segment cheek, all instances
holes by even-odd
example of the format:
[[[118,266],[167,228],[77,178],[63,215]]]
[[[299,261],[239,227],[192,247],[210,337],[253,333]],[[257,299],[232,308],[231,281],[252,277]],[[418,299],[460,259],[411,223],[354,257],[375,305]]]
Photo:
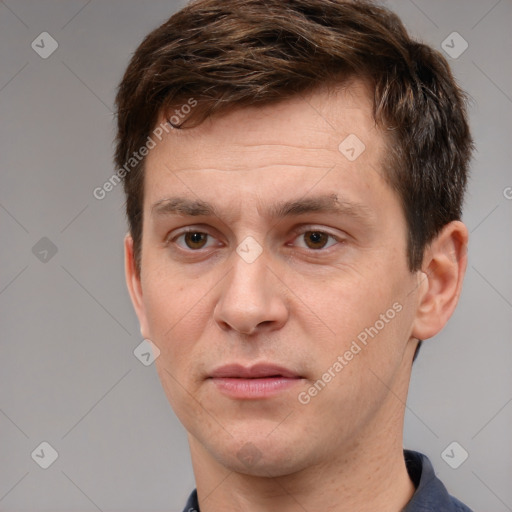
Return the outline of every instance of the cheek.
[[[187,288],[176,283],[176,278],[171,281],[158,280],[148,289],[145,300],[151,339],[159,348],[160,356],[156,359],[155,364],[163,388],[171,406],[183,423],[193,425],[194,417],[202,417],[203,412],[190,397],[196,395],[200,380],[200,376],[204,370],[203,365],[204,357],[197,342],[201,337],[208,319],[207,308],[204,291],[200,292],[193,286]]]
[[[409,278],[395,269],[391,272],[377,263],[373,266],[357,272],[339,272],[335,279],[324,280],[320,282],[303,278],[295,281],[294,286],[298,296],[303,298],[305,305],[310,312],[306,315],[297,312],[296,317],[306,335],[304,340],[318,357],[319,365],[315,365],[318,372],[321,365],[329,367],[337,357],[350,350],[358,354],[352,358],[368,362],[381,359],[391,365],[401,354],[409,337],[409,329],[412,322],[412,309],[406,291]],[[321,320],[326,334],[319,346],[319,336],[313,332],[313,325],[318,323],[309,321],[315,316]],[[357,344],[362,349],[358,352]]]
[[[182,365],[186,363],[186,355],[191,349],[192,340],[196,339],[203,328],[206,320],[204,310],[208,288],[195,281],[184,283],[184,279],[167,272],[155,272],[146,281],[144,289],[144,304],[149,326],[150,336],[153,342],[156,343],[161,352],[161,358],[173,373],[180,369],[185,370]]]
[[[388,307],[390,301],[389,284],[382,279],[382,275],[377,279],[378,272],[349,268],[337,269],[335,268],[329,278],[319,281],[313,276],[297,276],[294,280],[293,288],[308,307],[322,319],[329,328],[337,334],[344,332],[353,332],[366,326],[369,321],[375,321],[384,305]]]

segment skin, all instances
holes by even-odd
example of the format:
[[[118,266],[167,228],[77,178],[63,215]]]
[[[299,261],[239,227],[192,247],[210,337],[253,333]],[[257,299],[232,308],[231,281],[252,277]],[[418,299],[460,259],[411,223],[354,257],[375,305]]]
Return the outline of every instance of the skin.
[[[448,224],[425,251],[422,269],[410,273],[406,257],[407,224],[397,196],[384,179],[382,165],[387,143],[372,119],[370,93],[357,79],[336,90],[321,89],[271,106],[239,109],[210,119],[193,129],[172,132],[148,154],[146,166],[141,269],[139,274],[133,260],[133,243],[129,234],[125,239],[126,273],[128,288],[145,338],[149,339],[161,350],[155,365],[169,402],[188,433],[201,511],[397,511],[404,507],[415,491],[404,464],[402,448],[403,420],[413,356],[418,339],[428,339],[440,331],[452,314],[460,294],[466,266],[467,228],[459,221]],[[208,376],[221,365],[234,362],[247,366],[266,361],[291,369],[302,378],[276,396],[255,400],[236,399],[222,394]],[[350,347],[354,340],[397,303],[403,308],[305,405],[298,400],[299,393],[309,390]],[[285,202],[321,197],[330,197],[344,211],[313,211],[278,217],[270,214]],[[166,199],[175,197],[212,204],[216,214],[202,215],[163,212]],[[365,150],[351,162],[337,148],[350,133],[365,143]],[[262,247],[262,253],[250,264],[235,250],[250,235]],[[208,235],[202,249],[183,235],[183,228]]]

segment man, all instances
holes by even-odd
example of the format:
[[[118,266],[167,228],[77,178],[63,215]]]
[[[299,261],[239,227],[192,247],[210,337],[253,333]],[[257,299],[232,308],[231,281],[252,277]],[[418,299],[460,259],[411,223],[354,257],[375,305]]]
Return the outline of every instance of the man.
[[[199,0],[186,7],[145,38],[130,62],[117,94],[118,128],[116,159],[124,182],[130,231],[125,240],[127,284],[144,337],[154,344],[157,371],[170,404],[187,431],[197,487],[183,510],[220,511],[468,511],[467,506],[450,496],[424,455],[402,449],[403,420],[411,368],[420,343],[441,331],[457,304],[466,267],[467,230],[460,217],[472,144],[463,96],[441,54],[410,39],[397,16],[371,3],[336,0]]]

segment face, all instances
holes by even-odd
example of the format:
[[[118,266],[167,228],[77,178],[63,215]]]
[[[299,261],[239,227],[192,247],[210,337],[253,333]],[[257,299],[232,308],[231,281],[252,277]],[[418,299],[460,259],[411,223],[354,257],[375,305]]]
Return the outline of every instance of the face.
[[[412,334],[417,301],[418,275],[408,271],[406,255],[406,224],[399,200],[382,175],[387,144],[372,119],[370,95],[363,85],[356,82],[336,91],[319,91],[272,106],[242,109],[209,120],[194,129],[172,132],[148,154],[146,166],[141,267],[140,277],[133,272],[130,238],[127,242],[128,265],[133,299],[144,335],[161,350],[155,364],[169,402],[189,433],[193,449],[231,469],[251,474],[287,474],[335,457],[346,456],[369,436],[383,436],[382,422],[396,415],[398,401],[389,392],[408,380]]]

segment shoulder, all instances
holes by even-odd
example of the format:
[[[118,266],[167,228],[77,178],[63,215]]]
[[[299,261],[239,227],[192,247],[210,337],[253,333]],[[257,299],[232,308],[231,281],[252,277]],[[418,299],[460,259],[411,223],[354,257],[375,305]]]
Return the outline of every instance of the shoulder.
[[[200,512],[199,507],[197,495],[197,490],[195,489],[191,494],[188,499],[184,509],[183,508],[183,512]]]
[[[452,509],[456,512],[473,512],[472,510],[463,503],[456,498],[452,496],[450,496],[454,508]]]
[[[436,476],[432,464],[427,456],[418,452],[408,450],[404,450],[404,457],[409,475],[416,488],[415,494],[402,512],[472,512],[472,510],[456,498],[450,495],[441,480]]]

